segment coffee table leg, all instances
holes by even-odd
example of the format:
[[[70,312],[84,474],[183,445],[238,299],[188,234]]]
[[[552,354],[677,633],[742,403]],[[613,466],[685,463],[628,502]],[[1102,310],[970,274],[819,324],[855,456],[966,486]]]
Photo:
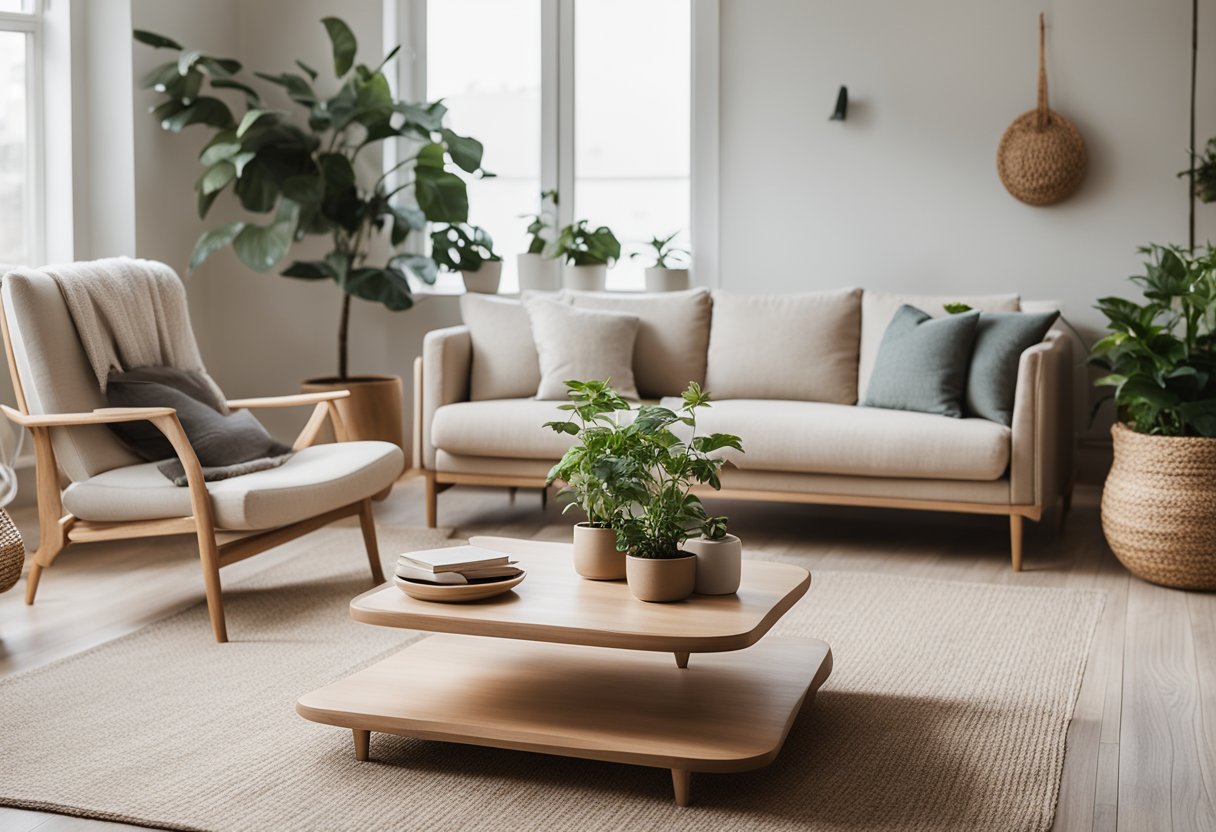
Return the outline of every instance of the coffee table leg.
[[[671,771],[676,805],[683,807],[689,805],[690,799],[690,791],[691,771],[682,769],[672,769]]]
[[[691,654],[687,652],[676,652],[674,654],[677,667],[683,669],[687,668],[688,662]]]
[[[357,761],[367,761],[369,758],[370,730],[352,729],[353,733],[355,750],[355,757]]]

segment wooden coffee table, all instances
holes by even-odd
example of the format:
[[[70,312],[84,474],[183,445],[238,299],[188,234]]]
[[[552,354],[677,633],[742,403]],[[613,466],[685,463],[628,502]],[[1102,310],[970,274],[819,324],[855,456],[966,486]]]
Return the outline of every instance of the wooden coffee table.
[[[356,759],[368,760],[370,733],[374,732],[671,769],[677,805],[688,805],[691,772],[734,772],[760,768],[775,759],[801,706],[829,676],[833,660],[828,644],[814,639],[762,636],[809,590],[810,573],[793,565],[745,560],[740,591],[734,596],[696,596],[670,605],[636,601],[624,582],[585,581],[574,572],[570,544],[475,536],[470,543],[512,555],[529,574],[512,592],[482,602],[445,604],[413,600],[389,583],[353,599],[351,617],[365,623],[446,634],[420,640],[387,659],[300,698],[295,709],[306,719],[353,730]],[[677,666],[657,655],[672,652]]]

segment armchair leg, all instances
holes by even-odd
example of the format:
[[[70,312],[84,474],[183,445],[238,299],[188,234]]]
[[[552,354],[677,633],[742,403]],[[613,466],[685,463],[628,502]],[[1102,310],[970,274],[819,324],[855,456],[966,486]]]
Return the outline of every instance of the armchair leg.
[[[1013,571],[1018,572],[1022,571],[1023,516],[1017,514],[1010,514],[1010,534],[1012,567]]]
[[[199,545],[199,552],[203,573],[208,609],[216,643],[224,643],[228,641],[220,578],[220,564],[219,553],[213,528],[200,526],[197,533]]]
[[[438,485],[433,472],[426,472],[425,479],[426,492],[425,496],[426,512],[426,522],[428,528],[436,528],[437,524],[437,503]]]
[[[43,530],[44,540],[35,553],[31,561],[30,570],[28,574],[24,600],[27,605],[33,605],[34,603],[42,572],[46,568],[50,566],[53,561],[65,547],[62,541],[56,538],[46,539],[49,534],[48,530]]]
[[[377,584],[383,583],[385,580],[380,559],[373,512],[370,499],[364,499],[361,504],[359,515],[361,528],[373,580]]]

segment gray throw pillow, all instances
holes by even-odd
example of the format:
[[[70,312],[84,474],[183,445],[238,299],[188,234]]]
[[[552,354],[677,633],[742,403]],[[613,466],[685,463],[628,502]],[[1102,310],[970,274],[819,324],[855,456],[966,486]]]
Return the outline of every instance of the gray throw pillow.
[[[1058,310],[1040,313],[1026,313],[1014,312],[992,313],[985,312],[980,314],[968,378],[965,401],[966,414],[1011,426],[1020,357],[1025,350],[1041,342],[1059,315]]]
[[[228,412],[199,373],[168,367],[146,367],[108,376],[106,398],[111,407],[173,407],[209,482],[281,465],[291,453],[290,448],[274,440],[250,411]],[[186,485],[184,470],[167,438],[151,422],[120,422],[109,426],[140,458],[151,461],[167,460],[157,468],[177,485]]]
[[[899,307],[883,335],[862,406],[923,412],[957,418],[961,417],[967,374],[980,312],[972,311],[944,318],[934,318],[920,309],[905,304]]]

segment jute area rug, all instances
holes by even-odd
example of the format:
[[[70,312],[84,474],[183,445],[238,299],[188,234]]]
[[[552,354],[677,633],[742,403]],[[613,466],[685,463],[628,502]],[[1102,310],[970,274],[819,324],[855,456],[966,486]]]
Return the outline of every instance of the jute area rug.
[[[420,634],[356,624],[347,617],[348,600],[368,587],[357,529],[332,528],[294,542],[296,557],[225,592],[232,644],[213,645],[203,604],[115,641],[0,683],[0,804],[177,829],[232,830],[699,830],[1042,830],[1051,825],[1060,782],[1066,732],[1104,596],[1085,591],[944,583],[857,573],[815,573],[811,592],[776,628],[781,633],[822,638],[833,646],[836,669],[812,705],[799,717],[777,761],[766,769],[735,775],[694,775],[692,807],[674,807],[668,771],[374,735],[369,763],[354,762],[350,732],[305,721],[292,710],[297,697],[416,639]],[[381,528],[381,547],[387,554],[436,544],[442,533]]]

